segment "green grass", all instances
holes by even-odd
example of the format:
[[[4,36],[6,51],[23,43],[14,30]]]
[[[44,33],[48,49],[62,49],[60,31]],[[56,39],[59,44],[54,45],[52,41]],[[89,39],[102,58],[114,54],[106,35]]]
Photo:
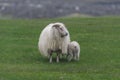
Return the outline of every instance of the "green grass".
[[[0,20],[0,80],[120,80],[120,18],[108,17],[104,18],[69,18],[49,19],[45,19],[39,20],[41,19],[31,20]],[[61,60],[60,59],[60,63],[55,63],[55,59],[51,65],[47,59],[41,56],[38,50],[37,46],[39,35],[43,28],[48,24],[54,22],[64,22],[69,31],[71,36],[71,40],[75,40],[79,42],[81,46],[81,52],[80,61],[76,62],[76,61],[67,62],[65,59]]]

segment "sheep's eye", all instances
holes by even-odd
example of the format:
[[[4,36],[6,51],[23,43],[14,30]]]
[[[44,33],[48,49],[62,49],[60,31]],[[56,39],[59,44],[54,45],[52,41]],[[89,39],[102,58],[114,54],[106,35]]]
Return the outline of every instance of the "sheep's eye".
[[[64,29],[60,28],[61,31],[64,31],[62,30]]]

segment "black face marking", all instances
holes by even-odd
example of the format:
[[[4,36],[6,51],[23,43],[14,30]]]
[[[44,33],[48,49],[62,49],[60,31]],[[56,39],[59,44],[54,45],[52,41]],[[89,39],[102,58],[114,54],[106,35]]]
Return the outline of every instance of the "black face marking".
[[[54,24],[53,26],[58,32],[61,38],[62,38],[68,35],[68,33],[64,30],[64,26],[58,24]]]
[[[53,25],[53,27],[58,28],[61,26],[57,24],[55,25]]]
[[[63,31],[63,28],[60,28],[61,31]]]

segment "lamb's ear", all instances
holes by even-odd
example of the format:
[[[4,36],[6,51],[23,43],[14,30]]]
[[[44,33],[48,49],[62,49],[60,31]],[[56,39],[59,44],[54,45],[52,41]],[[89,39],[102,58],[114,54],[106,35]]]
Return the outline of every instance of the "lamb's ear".
[[[57,24],[56,24],[54,25],[53,26],[53,27],[58,28],[61,26]]]
[[[77,48],[77,46],[74,46],[74,48]]]

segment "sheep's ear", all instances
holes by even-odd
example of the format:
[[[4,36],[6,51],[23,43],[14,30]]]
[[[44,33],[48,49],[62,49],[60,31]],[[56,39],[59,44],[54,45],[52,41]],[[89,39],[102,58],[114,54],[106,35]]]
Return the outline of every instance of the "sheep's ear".
[[[56,28],[57,28],[61,25],[56,24],[54,25],[52,26]]]

